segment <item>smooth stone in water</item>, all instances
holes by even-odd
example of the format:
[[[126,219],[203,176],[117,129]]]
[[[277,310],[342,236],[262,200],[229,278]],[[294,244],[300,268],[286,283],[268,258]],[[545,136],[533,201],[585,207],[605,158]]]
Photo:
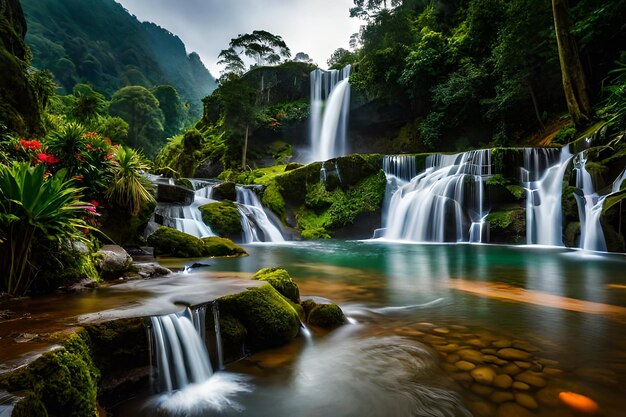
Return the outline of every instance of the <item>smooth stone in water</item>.
[[[496,355],[497,351],[496,349],[488,348],[485,348],[481,349],[481,352],[486,355]]]
[[[474,383],[476,384],[472,384],[471,389],[471,391],[480,396],[481,396],[485,397],[490,395],[494,392],[494,388],[484,385]]]
[[[516,380],[537,388],[544,388],[547,384],[546,380],[540,374],[536,374],[529,371],[516,375],[515,378]]]
[[[491,417],[495,416],[496,412],[496,408],[491,404],[486,402],[480,401],[473,401],[468,404],[469,409],[475,417]]]
[[[523,361],[529,359],[532,355],[527,352],[518,349],[512,348],[505,348],[498,350],[497,355],[503,359],[516,361],[518,360]]]
[[[522,370],[520,367],[513,363],[509,363],[511,364],[506,365],[503,369],[504,372],[509,375],[515,375],[521,372]]]
[[[499,406],[497,413],[497,417],[533,417],[536,415],[525,408],[521,406],[516,403],[511,402],[507,402]]]
[[[517,403],[529,409],[534,410],[538,408],[538,405],[536,401],[531,395],[524,393],[516,393],[515,395],[515,399]]]
[[[499,349],[511,347],[512,345],[511,340],[501,339],[494,342],[493,341],[493,346]]]
[[[510,401],[513,401],[515,398],[513,393],[506,391],[496,391],[490,396],[490,400],[495,403],[498,404]]]
[[[468,345],[479,348],[483,348],[487,347],[487,343],[481,340],[482,339],[471,339],[464,342],[468,344]]]
[[[484,361],[488,363],[492,363],[496,364],[500,366],[504,365],[508,363],[508,361],[504,360],[501,359],[494,355],[485,355],[484,357]]]
[[[493,385],[497,387],[498,388],[504,389],[508,389],[512,386],[513,380],[510,375],[505,374],[501,374],[503,375],[497,375],[494,379]]]
[[[547,387],[537,392],[536,397],[539,403],[546,406],[551,407],[558,407],[561,405],[561,401],[559,399],[559,395],[562,390],[557,388],[551,387]]]
[[[544,374],[550,376],[554,376],[562,374],[564,372],[561,370],[556,368],[548,367],[549,368],[544,368],[543,371]]]
[[[478,363],[483,361],[483,357],[482,353],[472,349],[464,349],[457,352],[457,354],[463,359],[471,362]]]
[[[512,345],[515,348],[523,350],[529,352],[539,352],[542,350],[526,341],[514,341]]]
[[[432,331],[439,334],[447,334],[451,331],[449,329],[445,328],[436,328]]]
[[[489,367],[484,366],[475,369],[471,371],[471,375],[475,381],[481,384],[490,385],[492,384],[496,375],[495,370]]]
[[[449,343],[451,344],[443,345],[439,345],[435,346],[436,349],[441,352],[453,352],[459,349],[459,345],[454,343]]]
[[[522,382],[516,381],[512,383],[512,388],[516,390],[529,390],[530,388],[531,387],[527,384]]]
[[[457,373],[450,374],[454,380],[460,382],[471,382],[474,380],[473,379],[469,374],[461,372],[457,372]]]
[[[523,369],[530,369],[532,366],[532,364],[528,362],[520,361],[515,361],[514,363],[518,366]]]
[[[456,354],[450,354],[444,359],[449,363],[455,363],[459,361],[460,360],[460,356]]]
[[[466,372],[471,371],[476,368],[476,365],[470,362],[461,360],[455,363],[455,365],[459,370],[464,371]]]

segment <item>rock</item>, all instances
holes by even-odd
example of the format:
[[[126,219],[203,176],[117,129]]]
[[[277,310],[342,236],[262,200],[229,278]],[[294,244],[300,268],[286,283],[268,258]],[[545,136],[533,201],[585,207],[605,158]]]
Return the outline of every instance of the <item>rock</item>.
[[[521,372],[522,372],[522,369],[520,367],[513,363],[509,363],[511,364],[506,365],[503,369],[504,372],[509,375],[516,375]]]
[[[242,228],[239,212],[237,206],[231,201],[225,201],[210,203],[199,207],[202,217],[203,222],[209,226],[213,232],[223,237],[236,238],[240,238],[243,229]]]
[[[546,406],[551,407],[557,407],[561,405],[561,401],[559,399],[559,395],[562,390],[557,388],[551,387],[547,387],[542,389],[536,393],[536,397],[539,403]]]
[[[462,371],[466,372],[471,371],[476,368],[476,365],[470,362],[466,361],[459,361],[454,364],[456,368],[457,368]]]
[[[455,363],[459,361],[460,360],[460,356],[456,354],[450,354],[445,358],[446,362],[453,363]]]
[[[300,302],[300,298],[299,289],[289,274],[285,269],[277,268],[263,268],[254,275],[252,279],[268,282],[273,287],[281,294],[298,305]]]
[[[513,380],[509,375],[505,374],[500,374],[502,375],[498,375],[494,378],[493,385],[498,388],[505,389],[506,389],[510,388],[513,382]]]
[[[116,245],[104,245],[97,253],[97,257],[99,258],[98,265],[100,272],[100,274],[103,278],[108,279],[116,278],[122,275],[130,269],[132,263],[132,259],[128,253],[120,246]]]
[[[514,363],[519,367],[522,369],[530,369],[532,366],[532,364],[528,362],[520,361],[515,361]]]
[[[449,343],[451,344],[443,345],[438,345],[435,347],[438,351],[443,352],[453,352],[459,349],[459,345],[455,343]]]
[[[550,367],[548,367],[543,369],[543,373],[548,376],[554,376],[559,375],[563,373],[563,371],[559,369]]]
[[[291,171],[298,168],[305,166],[303,165],[295,162],[291,162],[286,165],[284,171],[286,172]]]
[[[342,310],[335,304],[320,304],[313,308],[308,315],[307,322],[312,325],[328,329],[332,329],[340,326],[345,323],[346,319]]]
[[[247,331],[245,326],[237,319],[231,315],[220,312],[219,318],[221,338],[224,357],[226,360],[230,359],[237,360],[244,356],[245,350],[244,343],[247,336]]]
[[[494,392],[494,388],[484,385],[477,383],[473,384],[472,383],[471,390],[472,392],[480,396],[485,397],[489,396]]]
[[[472,370],[471,373],[472,378],[477,382],[481,384],[487,385],[491,385],[496,377],[496,373],[494,369],[490,367],[483,366]]]
[[[245,343],[254,349],[261,349],[278,346],[288,342],[297,336],[300,328],[300,320],[296,311],[283,296],[278,293],[269,283],[258,287],[249,289],[243,292],[218,299],[220,314],[230,315],[241,323],[246,329]]]
[[[227,180],[226,182],[221,183],[214,187],[213,191],[212,198],[216,200],[226,200],[235,201],[237,200],[236,193],[236,184]]]
[[[162,183],[157,183],[157,202],[171,203],[175,203],[185,205],[189,205],[193,203],[195,196],[195,192],[185,187],[174,185]]]
[[[465,343],[471,346],[479,348],[483,348],[487,347],[487,343],[480,339],[474,338],[476,339],[471,339],[464,342]]]
[[[515,393],[515,399],[517,403],[524,407],[529,409],[534,410],[538,408],[538,405],[536,401],[531,395],[524,393]]]
[[[522,382],[516,381],[514,381],[512,385],[512,388],[515,390],[529,390],[530,388],[531,387],[527,384]]]
[[[539,374],[528,371],[522,373],[515,376],[516,380],[537,388],[542,388],[547,385],[546,380]]]
[[[61,288],[63,291],[70,292],[77,292],[94,289],[98,286],[98,282],[93,279],[89,278],[84,278],[78,282],[74,283],[70,286]]]
[[[501,339],[494,342],[493,341],[493,346],[499,349],[506,348],[508,348],[512,346],[512,342],[509,340],[505,339]]]
[[[487,363],[493,363],[500,366],[504,365],[508,363],[508,361],[504,360],[501,359],[494,355],[485,355],[483,360]]]
[[[469,383],[473,382],[473,378],[468,374],[464,372],[459,372],[455,373],[450,374],[454,380],[458,382]]]
[[[508,360],[517,361],[517,360],[522,361],[528,360],[532,355],[527,352],[513,348],[505,348],[498,350],[497,354],[500,358]]]
[[[457,354],[464,360],[475,363],[480,363],[483,361],[483,357],[482,353],[472,349],[463,349],[457,352]]]
[[[433,332],[440,334],[448,334],[450,332],[449,329],[445,328],[437,328],[433,329]]]
[[[512,347],[528,352],[539,352],[542,350],[537,347],[533,345],[526,341],[521,341],[517,340],[512,343]]]
[[[23,333],[14,338],[15,343],[26,343],[37,339],[40,336],[37,334],[27,333]]]
[[[536,415],[525,408],[521,406],[516,403],[510,402],[502,404],[498,407],[497,413],[497,417],[533,417]]]
[[[515,398],[513,393],[506,391],[496,391],[490,396],[490,400],[495,403],[498,404],[505,403],[503,402],[513,401]]]
[[[211,156],[202,161],[196,170],[193,176],[196,178],[217,178],[224,170],[224,166],[219,155],[217,156]]]
[[[242,248],[235,244],[230,239],[215,237],[211,237],[200,239],[172,228],[161,226],[153,234],[148,237],[148,243],[154,247],[155,255],[165,255],[184,258],[201,257],[206,257],[239,256],[248,254]]]
[[[493,405],[483,401],[473,401],[468,404],[469,409],[475,417],[491,417],[496,415],[496,409]]]
[[[136,263],[132,264],[138,269],[138,274],[143,278],[149,278],[169,275],[173,272],[157,263],[153,262],[151,263]]]

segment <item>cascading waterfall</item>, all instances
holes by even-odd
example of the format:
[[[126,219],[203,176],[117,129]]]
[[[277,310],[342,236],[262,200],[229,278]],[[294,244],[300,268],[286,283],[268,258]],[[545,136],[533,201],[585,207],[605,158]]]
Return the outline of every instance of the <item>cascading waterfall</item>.
[[[311,95],[310,126],[310,133],[311,150],[310,161],[323,161],[346,154],[346,140],[350,101],[350,92],[349,77],[351,68],[349,64],[341,70],[331,70],[327,71],[319,69],[312,71],[310,75]]]
[[[526,215],[527,244],[535,244],[553,246],[563,246],[562,233],[562,192],[563,178],[572,156],[568,147],[563,147],[560,152],[560,156],[558,162],[549,167],[539,180],[534,180],[529,174],[528,179],[524,184],[527,192]],[[529,173],[538,172],[538,166],[537,161],[547,159],[547,154],[541,150],[527,148],[525,152],[525,166],[522,173]],[[536,153],[541,153],[541,159]]]
[[[277,224],[271,221],[253,189],[237,186],[236,189],[238,208],[240,214],[243,233],[243,243],[264,242],[282,242],[285,240]]]
[[[197,384],[202,383],[209,379],[213,373],[203,336],[205,308],[200,308],[195,310],[187,309],[182,312],[159,316],[150,317],[152,339],[154,344],[154,353],[158,376],[155,380],[155,387],[158,392],[169,392],[184,388],[190,384]]]
[[[401,170],[394,173],[399,164],[390,159],[388,169],[395,180],[396,191],[392,195],[386,215],[386,230],[383,237],[390,239],[397,239],[421,242],[483,242],[485,219],[489,211],[485,204],[484,181],[491,176],[491,157],[490,150],[478,150],[452,155],[433,154],[427,157],[425,162],[426,170],[415,176],[407,183],[402,184],[395,173],[399,174],[405,178],[410,174],[410,161],[406,167],[404,161],[400,164]]]
[[[163,225],[174,228],[185,233],[198,237],[204,237],[215,236],[211,229],[203,222],[201,213],[199,207],[212,201],[197,195],[191,205],[185,206],[174,204],[159,203],[155,209],[155,214],[161,216]]]
[[[414,155],[386,155],[383,159],[383,169],[387,181],[383,203],[382,212],[382,228],[375,231],[374,237],[382,236],[387,225],[387,217],[389,210],[389,206],[393,195],[399,187],[406,185],[411,179],[417,175],[416,159]]]
[[[607,249],[603,231],[600,222],[600,218],[605,197],[601,197],[596,193],[592,178],[586,168],[586,164],[587,160],[585,152],[580,152],[574,159],[574,165],[576,173],[576,186],[580,192],[574,193],[578,208],[581,234],[580,241],[580,248],[593,251],[606,251]]]

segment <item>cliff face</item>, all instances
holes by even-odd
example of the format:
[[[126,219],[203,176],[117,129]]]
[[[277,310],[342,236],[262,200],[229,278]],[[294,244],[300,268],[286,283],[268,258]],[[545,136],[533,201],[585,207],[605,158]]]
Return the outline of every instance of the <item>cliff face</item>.
[[[0,122],[8,129],[25,135],[38,133],[41,129],[41,118],[38,108],[36,98],[28,82],[27,73],[30,57],[30,52],[24,40],[26,33],[26,22],[19,0],[0,0]]]

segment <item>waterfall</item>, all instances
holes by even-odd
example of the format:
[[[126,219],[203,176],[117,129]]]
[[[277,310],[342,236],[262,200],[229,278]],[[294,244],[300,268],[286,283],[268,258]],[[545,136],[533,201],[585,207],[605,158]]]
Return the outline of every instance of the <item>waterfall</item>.
[[[262,242],[282,242],[285,240],[278,226],[278,222],[272,222],[268,216],[268,214],[263,207],[256,194],[252,189],[240,186],[236,186],[236,190],[238,209],[240,214],[243,233],[243,239],[244,243]]]
[[[204,237],[215,236],[211,229],[203,222],[202,217],[199,207],[211,201],[207,199],[200,197],[196,194],[195,200],[191,205],[185,206],[174,204],[158,203],[155,209],[155,215],[159,215],[163,220],[159,223],[165,226],[171,227],[188,234],[198,237]]]
[[[425,171],[415,176],[406,184],[402,178],[396,177],[393,171],[400,167],[400,171],[395,172],[407,178],[412,162],[408,159],[400,164],[389,159],[388,178],[394,178],[387,185],[397,187],[391,198],[385,215],[387,228],[384,234],[384,238],[424,242],[443,242],[447,241],[458,242],[482,242],[485,219],[489,211],[485,204],[484,181],[491,176],[491,157],[490,150],[479,150],[451,155],[433,154],[426,158]]]
[[[374,233],[379,236],[387,226],[387,217],[392,197],[398,188],[407,184],[411,179],[417,175],[416,158],[412,155],[386,155],[383,159],[383,170],[385,174],[387,183],[386,182],[385,196],[383,201],[382,214],[382,220],[381,222],[382,228]]]
[[[221,331],[219,319],[219,312],[218,303],[214,302],[212,305],[212,309],[214,324],[214,329],[216,340],[215,342],[217,358],[217,366],[218,370],[222,370],[224,365],[223,360],[223,349],[221,337]]]
[[[184,388],[190,384],[199,384],[209,379],[213,373],[204,339],[202,339],[205,310],[201,309],[193,311],[187,309],[182,312],[159,316],[150,317],[151,331],[156,359],[156,365],[158,376],[155,386],[159,392],[165,391],[169,392]]]
[[[580,248],[585,250],[600,251],[607,251],[606,243],[600,220],[604,199],[597,194],[590,174],[586,169],[586,164],[587,160],[585,152],[580,152],[574,159],[574,164],[576,175],[576,187],[580,192],[574,193],[578,208],[581,234],[580,241]]]
[[[325,71],[318,68],[310,73],[311,99],[310,122],[311,161],[323,161],[346,154],[346,140],[350,101],[350,87],[349,83],[350,65],[348,65],[341,70],[333,70]]]
[[[568,147],[563,147],[560,152],[559,160],[547,169],[540,180],[534,180],[531,176],[527,177],[528,181],[524,183],[527,193],[526,211],[527,227],[527,243],[554,246],[563,246],[562,233],[562,188],[564,174],[572,157]],[[528,173],[539,172],[537,160],[545,161],[547,153],[536,149],[529,149],[525,154],[525,166],[522,172]],[[536,153],[542,154],[541,159]]]

